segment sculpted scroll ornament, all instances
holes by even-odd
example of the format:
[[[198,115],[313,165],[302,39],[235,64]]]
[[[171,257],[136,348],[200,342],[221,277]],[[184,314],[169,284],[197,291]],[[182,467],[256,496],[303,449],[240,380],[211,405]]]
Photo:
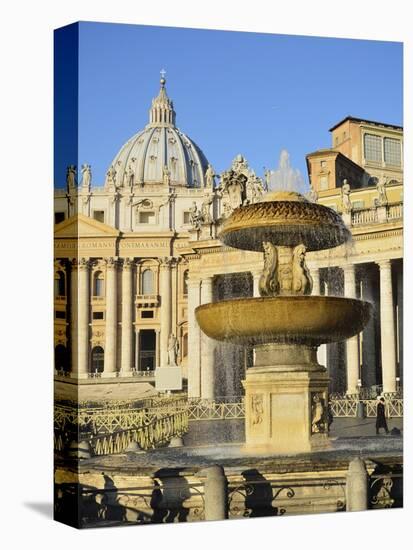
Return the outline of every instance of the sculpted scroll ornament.
[[[220,184],[218,187],[218,193],[222,200],[223,211],[224,217],[228,217],[233,211],[243,205],[255,203],[259,201],[264,191],[264,186],[260,178],[250,169],[246,160],[242,155],[238,155],[234,160],[230,169],[222,173]]]
[[[311,294],[313,284],[309,269],[306,265],[305,259],[306,248],[302,243],[294,248],[293,255],[293,268],[292,272],[293,278],[293,287],[292,289],[294,294],[302,294],[306,295]]]
[[[263,242],[264,258],[264,269],[259,281],[259,291],[261,296],[296,295],[310,294],[312,289],[312,279],[308,267],[306,266],[305,259],[306,247],[302,244],[293,247],[278,247],[269,242]]]
[[[277,250],[276,246],[268,242],[263,242],[264,256],[264,269],[259,281],[259,291],[261,296],[271,296],[279,294],[279,286],[277,274]]]

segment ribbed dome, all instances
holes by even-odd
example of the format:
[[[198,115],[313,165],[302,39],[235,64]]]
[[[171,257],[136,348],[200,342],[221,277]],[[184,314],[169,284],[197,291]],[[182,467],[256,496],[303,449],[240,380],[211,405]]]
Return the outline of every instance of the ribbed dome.
[[[149,123],[144,129],[136,134],[125,143],[114,159],[107,174],[106,185],[111,185],[115,180],[117,186],[124,187],[136,185],[161,183],[194,187],[203,187],[205,183],[205,172],[208,166],[208,162],[199,147],[189,138],[175,127],[175,114],[172,101],[167,96],[165,86],[165,79],[162,77],[160,93],[152,102]]]

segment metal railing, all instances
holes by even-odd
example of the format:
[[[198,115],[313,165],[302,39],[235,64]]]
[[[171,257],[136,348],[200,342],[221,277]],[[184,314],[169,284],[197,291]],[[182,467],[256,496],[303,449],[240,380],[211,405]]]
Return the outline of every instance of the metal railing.
[[[174,437],[182,437],[188,430],[188,408],[185,400],[178,398],[174,399],[150,400],[150,407],[140,408],[117,408],[113,405],[109,408],[88,408],[69,405],[55,405],[54,416],[54,442],[55,450],[62,451],[73,441],[87,441],[95,455],[107,454],[123,452],[132,442],[137,443],[140,448],[145,450],[165,444]]]
[[[326,470],[307,472],[270,473],[267,467],[263,473],[256,468],[245,469],[242,473],[227,473],[221,467],[222,475],[216,476],[216,466],[204,468],[197,473],[183,472],[179,469],[159,470],[138,485],[116,487],[112,474],[103,472],[100,481],[94,473],[93,481],[97,486],[84,485],[87,478],[80,483],[55,483],[55,518],[79,526],[90,526],[129,523],[157,523],[188,522],[213,519],[232,519],[290,515],[320,512],[340,512],[354,509],[355,499],[359,509],[369,510],[403,507],[403,467],[401,463],[389,465],[377,464],[374,471],[369,475],[364,462],[364,477],[357,473],[358,481],[355,487],[351,464],[333,477]]]
[[[364,407],[364,413],[366,417],[376,417],[377,413],[377,399],[359,399],[358,396],[347,396],[343,398],[330,398],[330,406],[333,417],[356,417],[358,413],[358,404],[362,403]],[[385,410],[387,418],[394,418],[403,417],[403,398],[385,396]]]
[[[243,396],[233,396],[231,397],[219,397],[211,399],[192,398],[188,399],[188,417],[189,421],[209,420],[231,420],[245,418],[245,406]]]

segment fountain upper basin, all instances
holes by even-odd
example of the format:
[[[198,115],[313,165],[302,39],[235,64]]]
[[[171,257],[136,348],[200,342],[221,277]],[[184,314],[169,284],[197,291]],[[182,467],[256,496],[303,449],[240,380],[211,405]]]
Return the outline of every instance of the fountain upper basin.
[[[235,344],[252,346],[269,343],[292,343],[304,345],[317,345],[344,340],[357,334],[366,326],[372,311],[372,304],[360,300],[341,297],[321,296],[274,296],[276,297],[245,298],[229,300],[201,305],[195,311],[197,322],[204,333],[210,338]]]
[[[323,205],[309,202],[296,192],[276,192],[267,195],[266,199],[261,202],[240,207],[234,210],[229,218],[224,221],[218,238],[227,245],[234,248],[258,251],[263,251],[263,242],[269,242],[277,246],[295,246],[303,243],[308,251],[325,249],[338,246],[350,240],[352,236],[337,212]]]

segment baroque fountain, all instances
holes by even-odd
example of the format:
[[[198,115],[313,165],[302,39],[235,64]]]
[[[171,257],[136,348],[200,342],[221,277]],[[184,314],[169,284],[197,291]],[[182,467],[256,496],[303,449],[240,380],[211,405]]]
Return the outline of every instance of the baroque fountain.
[[[235,299],[201,305],[196,310],[196,318],[203,332],[212,339],[254,348],[254,366],[248,369],[243,383],[245,391],[246,450],[254,452],[287,454],[322,450],[329,448],[327,413],[329,377],[324,366],[317,362],[317,347],[322,344],[344,340],[358,334],[368,322],[372,308],[368,302],[341,297],[311,295],[312,279],[306,264],[306,252],[336,247],[347,242],[351,237],[340,216],[334,211],[322,205],[310,202],[300,194],[292,191],[279,191],[267,194],[264,201],[237,208],[223,223],[219,237],[224,244],[234,248],[264,252],[264,266],[259,285],[260,297]]]

